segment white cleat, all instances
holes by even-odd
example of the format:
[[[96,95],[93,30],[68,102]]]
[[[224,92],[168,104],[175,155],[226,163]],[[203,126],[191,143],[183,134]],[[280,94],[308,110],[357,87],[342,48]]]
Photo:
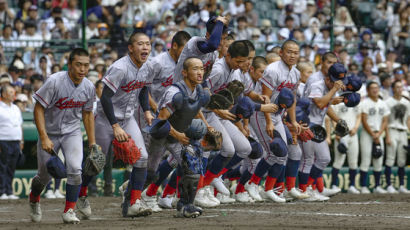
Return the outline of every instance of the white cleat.
[[[221,204],[225,204],[234,203],[235,201],[235,199],[234,199],[229,196],[225,195],[221,193],[218,193],[216,197],[220,202]]]
[[[347,193],[352,194],[360,194],[360,192],[357,188],[356,190],[356,187],[352,185],[348,188]]]
[[[68,209],[67,212],[63,213],[62,216],[63,222],[67,224],[77,224],[81,221],[76,217],[74,210],[72,209]]]
[[[148,207],[152,210],[152,212],[156,213],[162,211],[162,209],[158,206],[157,197],[155,196],[148,196],[146,193],[147,189],[145,189],[141,195],[142,200],[143,200]]]
[[[290,190],[289,190],[287,194],[291,197],[295,198],[296,199],[306,199],[310,197],[307,193],[303,193],[301,190],[294,187]]]
[[[263,201],[263,200],[259,193],[259,186],[257,184],[251,183],[246,183],[245,186],[245,188],[250,196],[251,197],[257,202]]]
[[[81,196],[83,197],[79,197],[77,204],[76,203],[78,211],[81,213],[84,219],[90,219],[90,218],[92,214],[91,207],[89,202],[86,196]]]
[[[285,203],[287,199],[279,197],[273,190],[268,190],[270,191],[264,191],[260,193],[264,193],[264,195],[268,200],[278,203]]]
[[[0,196],[0,200],[5,200],[9,199],[7,194],[3,193],[5,194],[3,194]]]
[[[323,195],[329,197],[336,195],[336,194],[341,192],[341,189],[337,186],[333,185],[331,189],[324,188],[322,192],[320,193]]]
[[[62,199],[66,197],[62,194],[61,194],[59,190],[57,190],[54,192],[55,198],[60,199]]]
[[[321,194],[321,192],[320,194],[318,190],[315,190],[313,191],[315,195],[318,199],[317,201],[328,201],[330,198],[327,196]]]
[[[8,199],[12,200],[16,200],[20,198],[19,197],[13,194],[9,195],[8,194]]]
[[[130,217],[136,217],[143,216],[147,216],[152,214],[152,210],[147,207],[146,206],[143,202],[142,200],[136,200],[136,202],[128,208],[128,213],[126,214]]]
[[[243,192],[235,194],[235,198],[237,202],[243,203],[247,203],[251,202],[249,195],[246,191],[244,192]]]
[[[217,177],[219,178],[214,178],[211,183],[212,186],[216,188],[218,192],[228,196],[230,195],[230,192],[226,187],[224,183],[221,178],[222,177]]]
[[[163,198],[161,197],[158,198],[158,204],[161,208],[168,209],[173,209],[173,205],[172,204],[174,199],[174,195],[167,195],[167,196]]]
[[[404,194],[410,194],[410,192],[407,188],[402,185],[399,187],[399,188],[398,192]]]
[[[42,217],[42,213],[41,209],[40,204],[39,202],[34,203],[30,202],[30,215],[32,222],[40,222]]]
[[[399,192],[391,185],[389,185],[386,190],[387,190],[387,193],[394,194],[398,194]]]
[[[210,208],[218,206],[218,204],[208,199],[207,194],[206,188],[205,187],[198,190],[194,201],[195,205],[205,208]]]
[[[205,188],[206,188],[205,196],[209,199],[208,200],[212,201],[212,202],[217,204],[218,207],[220,205],[220,201],[214,196],[214,188],[210,186],[206,186]]]
[[[50,199],[55,199],[56,197],[53,191],[51,190],[47,190],[44,195],[45,198]]]
[[[380,194],[385,194],[388,192],[380,186],[377,186],[373,191],[373,193]]]
[[[371,193],[369,189],[366,187],[361,187],[360,193],[363,194],[370,194]]]

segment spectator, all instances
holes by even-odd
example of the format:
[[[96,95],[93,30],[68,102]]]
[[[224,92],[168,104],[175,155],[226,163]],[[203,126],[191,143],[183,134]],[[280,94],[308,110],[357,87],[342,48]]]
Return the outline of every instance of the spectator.
[[[350,63],[348,66],[348,71],[355,74],[356,75],[358,75],[359,71],[358,66],[357,64],[353,62],[354,63]]]
[[[247,20],[245,16],[239,16],[237,20],[237,27],[235,31],[237,40],[247,40],[251,39],[252,35],[252,29],[248,27],[248,25]]]
[[[10,25],[6,25],[3,27],[3,31],[2,36],[0,39],[1,43],[5,50],[6,51],[15,51],[16,48],[20,47],[20,43],[13,38],[12,35],[12,26]]]
[[[48,62],[46,57],[44,56],[42,56],[39,60],[39,67],[37,71],[37,72],[43,76],[47,79],[50,74],[51,74],[51,70],[48,67]]]
[[[12,180],[13,180],[18,158],[24,144],[22,136],[22,124],[23,122],[21,113],[18,107],[12,103],[15,97],[15,90],[10,85],[5,85],[1,90],[0,113],[0,183],[0,192],[1,194],[0,199],[18,199],[18,197],[13,194],[12,187]]]
[[[308,27],[304,32],[304,35],[308,44],[313,44],[313,42],[317,36],[318,37],[320,34],[320,30],[321,24],[319,20],[316,18],[314,17],[309,20]]]
[[[350,51],[354,50],[356,46],[356,40],[354,37],[353,31],[352,27],[344,27],[344,29],[343,33],[337,36],[336,39],[337,40],[341,41],[344,48]]]
[[[277,40],[277,37],[275,32],[273,31],[272,26],[270,20],[266,19],[262,19],[264,20],[261,20],[261,35],[259,39],[260,42],[273,42]]]
[[[369,57],[365,57],[362,63],[362,71],[359,72],[358,75],[361,79],[363,83],[369,82],[372,81],[377,82],[380,86],[380,81],[378,77],[372,71],[374,64],[373,60]]]
[[[22,6],[19,12],[17,13],[16,18],[21,19],[24,21],[28,18],[29,7],[30,8],[32,4],[33,3],[29,0],[24,0],[22,4]]]
[[[102,79],[105,74],[106,68],[104,60],[102,58],[98,58],[95,63],[94,68],[94,69],[98,74],[98,79]]]
[[[388,49],[386,56],[386,60],[387,70],[388,73],[392,73],[393,71],[393,69],[400,67],[400,63],[397,62],[397,54],[394,48],[390,48],[392,49]]]
[[[50,17],[51,17],[52,7],[52,0],[44,0],[42,8],[43,9],[43,13],[41,17],[42,20],[44,20]]]
[[[35,24],[31,23],[27,23],[25,26],[25,34],[20,35],[19,40],[23,40],[21,42],[22,46],[27,47],[31,47],[36,48],[41,47],[43,43],[41,40],[42,40],[42,36],[38,33],[36,31],[37,27]]]
[[[12,37],[17,40],[22,34],[23,36],[24,30],[24,24],[22,20],[17,18],[14,22],[13,33]]]
[[[314,0],[308,0],[307,3],[307,7],[305,11],[306,16],[308,19],[314,17],[314,16],[317,12],[317,6]],[[307,19],[306,21],[308,21]],[[303,22],[302,23],[303,25]]]
[[[341,6],[343,7],[339,7],[336,12],[334,24],[334,32],[335,36],[337,36],[343,33],[345,28],[346,27],[350,27],[353,29],[353,33],[356,34],[357,34],[357,30],[348,10],[345,6]]]
[[[347,50],[343,48],[340,52],[339,55],[339,59],[342,64],[346,67],[351,63],[351,60],[350,55],[349,55]]]
[[[354,55],[353,60],[354,61],[357,63],[361,63],[363,62],[365,58],[369,56],[369,52],[372,47],[371,48],[371,44],[364,42],[363,42],[359,44],[359,52]]]
[[[403,68],[399,67],[397,68],[395,68],[393,72],[394,76],[394,81],[402,81],[403,84],[406,84],[405,80],[405,76]]]
[[[370,55],[376,62],[376,64],[378,64],[385,61],[385,58],[384,53],[386,48],[383,40],[379,39],[373,39],[373,34],[371,30],[370,29],[366,29],[361,33],[360,38],[362,42],[366,42],[370,44],[373,49],[371,53],[370,51],[369,57]]]
[[[14,83],[18,81],[19,81],[23,83],[23,79],[21,78],[19,78],[23,76],[24,67],[24,63],[19,59],[16,59],[9,68],[8,71],[9,75],[10,74],[12,82],[10,83]]]
[[[56,17],[55,20],[55,26],[51,31],[51,39],[63,39],[66,31],[66,27],[64,25],[62,18],[58,17]]]
[[[98,19],[94,14],[90,14],[87,19],[86,34],[86,36],[85,34],[87,40],[92,38],[94,36],[98,36]],[[79,36],[81,39],[82,35],[82,29],[80,29],[79,32]]]
[[[294,21],[294,26],[295,28],[299,28],[300,26],[300,20],[298,15],[293,12],[293,8],[294,9],[292,4],[287,4],[285,7],[285,11],[279,16],[278,20],[278,24],[280,27],[284,27],[285,25],[285,20],[287,16],[289,16],[293,17]]]
[[[67,1],[65,0],[52,0],[52,7],[55,8],[55,7],[66,8],[68,7]]]
[[[228,10],[229,14],[233,17],[236,17],[245,12],[245,5],[243,4],[243,0],[236,0],[229,2]]]
[[[279,42],[282,41],[284,42],[285,40],[289,39],[290,33],[289,29],[285,28],[281,28],[278,32],[278,40]]]
[[[81,10],[78,9],[78,0],[68,0],[68,6],[62,10],[63,17],[67,18],[69,25],[70,28],[74,28],[77,24],[77,23],[81,16],[82,15]]]
[[[13,9],[8,7],[8,5],[7,0],[0,0],[0,24],[7,25],[12,23],[15,17],[15,13]]]
[[[6,85],[10,85],[11,83],[11,77],[7,74],[2,74],[0,77],[0,88],[4,87]]]
[[[59,64],[54,64],[53,66],[52,64],[51,73],[52,74],[62,71],[62,70]]]
[[[65,17],[63,17],[62,13],[62,9],[58,7],[56,7],[52,9],[51,13],[51,17],[50,17],[46,19],[45,18],[45,22],[47,22],[47,26],[48,30],[52,30],[55,26],[55,18],[60,18],[62,19],[65,26],[69,31],[72,29],[68,21]]]
[[[32,23],[36,25],[38,25],[40,21],[39,17],[38,16],[38,9],[36,5],[31,5],[28,12],[28,16],[26,20],[23,22],[28,23]]]
[[[399,15],[396,17],[394,21],[389,35],[388,42],[388,47],[392,47],[395,48],[398,55],[398,58],[399,62],[403,62],[405,60],[403,56],[401,56],[405,54],[404,52],[406,44],[406,39],[410,38],[409,37],[410,26],[408,10],[404,9],[400,11],[399,10]]]
[[[43,40],[48,41],[50,40],[52,35],[51,34],[47,27],[47,22],[45,21],[41,21],[40,26],[40,33],[43,39]]]
[[[315,59],[315,52],[312,45],[308,44],[303,44],[301,47],[300,56],[306,58],[308,62],[309,62],[313,63]]]
[[[304,32],[303,34],[302,30],[298,29],[295,29],[293,32],[293,40],[297,41],[300,44],[304,42],[305,42]]]
[[[26,112],[27,110],[27,106],[28,98],[26,94],[19,93],[21,94],[18,94],[15,101],[14,100],[14,104],[18,106],[21,112]],[[31,112],[33,111],[28,111]]]
[[[97,27],[98,29],[98,35],[96,36],[91,37],[91,39],[103,39],[108,40],[109,38],[109,28],[107,24],[105,23],[99,23]],[[103,51],[107,49],[107,43],[105,42],[93,42],[89,45],[95,47],[99,53],[103,53]]]
[[[289,16],[288,15],[285,19],[285,28],[287,28],[290,32],[291,30],[291,34],[293,34],[293,30],[295,29],[294,22],[294,21],[293,17]],[[294,35],[289,36],[292,38],[293,36]]]
[[[316,36],[314,40],[314,45],[316,49],[319,49],[324,52],[323,53],[330,50],[330,27],[328,26],[323,26],[320,30],[321,34],[320,32],[319,36]]]
[[[388,98],[392,96],[392,92],[391,87],[392,80],[389,74],[382,72],[383,73],[379,74],[379,78],[381,83],[381,86],[380,93],[379,93],[383,100],[387,100]]]
[[[254,7],[254,5],[252,1],[247,0],[244,4],[245,6],[245,10],[241,15],[241,16],[245,16],[247,18],[248,26],[253,27],[257,27],[259,22],[259,18],[257,12],[255,12]]]

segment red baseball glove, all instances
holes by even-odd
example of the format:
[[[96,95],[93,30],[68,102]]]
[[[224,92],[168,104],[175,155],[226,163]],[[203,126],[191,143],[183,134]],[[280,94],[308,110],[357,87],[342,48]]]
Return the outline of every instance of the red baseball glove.
[[[128,141],[124,142],[120,142],[115,139],[114,139],[112,143],[113,145],[114,156],[114,160],[118,160],[119,159],[123,161],[124,163],[129,164],[133,164],[140,159],[141,155],[140,149],[137,147],[134,141],[131,137],[132,136],[128,135]]]

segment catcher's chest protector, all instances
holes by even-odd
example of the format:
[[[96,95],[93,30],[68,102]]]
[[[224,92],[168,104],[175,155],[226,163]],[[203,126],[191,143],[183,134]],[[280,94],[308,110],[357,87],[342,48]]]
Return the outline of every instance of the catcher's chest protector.
[[[173,85],[179,88],[180,92],[174,95],[173,100],[173,105],[175,109],[174,113],[170,117],[168,120],[174,129],[180,132],[185,132],[189,127],[192,121],[198,113],[202,107],[209,103],[209,94],[203,90],[201,85],[196,86],[197,95],[195,99],[190,99],[186,90],[186,86],[182,85],[182,82],[178,82]]]

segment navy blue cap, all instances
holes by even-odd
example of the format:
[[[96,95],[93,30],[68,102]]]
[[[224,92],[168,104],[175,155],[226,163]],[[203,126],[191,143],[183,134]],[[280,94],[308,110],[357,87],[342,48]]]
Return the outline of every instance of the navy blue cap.
[[[250,141],[251,149],[252,149],[250,154],[247,156],[251,159],[256,159],[260,158],[263,154],[263,150],[261,145],[254,139],[252,137],[248,137],[249,143]]]
[[[56,179],[60,179],[68,177],[67,176],[66,169],[64,164],[58,156],[52,156],[47,160],[46,164],[47,170],[50,175]]]
[[[287,154],[287,146],[285,142],[283,140],[280,134],[275,130],[274,133],[274,137],[272,141],[269,144],[270,151],[276,156],[279,157],[285,157]]]
[[[164,138],[168,136],[171,129],[171,127],[170,123],[166,120],[154,119],[151,126],[147,126],[141,130],[145,131],[143,132],[149,133],[152,137],[156,139],[160,139]]]
[[[311,102],[312,101],[308,98],[299,98],[296,103],[296,106],[301,108],[303,110],[307,110],[308,112]]]
[[[339,63],[335,63],[329,68],[328,73],[329,76],[332,81],[335,82],[339,80],[340,80],[345,84],[347,84],[347,77],[346,75],[347,71],[343,64]]]
[[[246,118],[244,119],[250,118],[253,114],[255,110],[255,104],[249,97],[243,96],[245,97],[240,98],[237,103],[235,114],[238,118],[242,119]]]
[[[346,94],[344,96],[344,100],[343,98],[344,104],[348,107],[353,107],[357,106],[360,102],[361,98],[360,94],[353,92],[352,93]]]
[[[359,91],[362,86],[362,82],[360,78],[357,76],[353,74],[353,75],[348,76],[347,79],[346,89],[350,91],[355,91],[353,92]]]
[[[276,104],[281,108],[289,108],[293,105],[294,101],[294,96],[291,90],[287,88],[282,88],[279,94],[275,100],[275,104]]]

